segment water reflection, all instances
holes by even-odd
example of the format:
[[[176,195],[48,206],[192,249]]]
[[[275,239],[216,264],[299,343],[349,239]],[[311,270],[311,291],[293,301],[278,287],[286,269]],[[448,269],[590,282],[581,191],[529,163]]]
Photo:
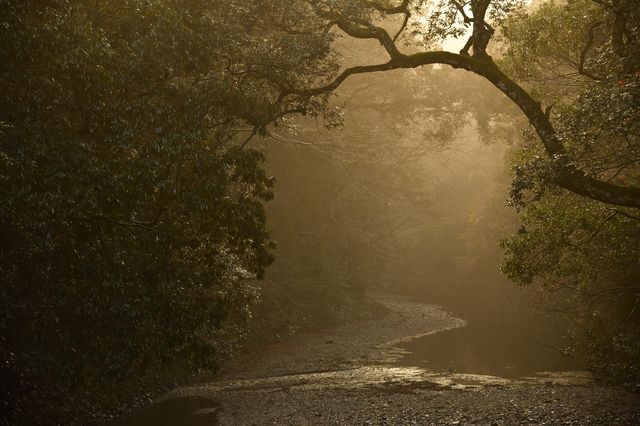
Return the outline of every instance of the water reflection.
[[[544,341],[538,341],[530,335],[523,334],[521,330],[512,329],[508,327],[500,327],[495,324],[470,324],[465,327],[448,330],[401,344],[400,348],[407,352],[397,361],[400,365],[411,366],[419,366],[433,371],[444,372],[469,373],[494,376],[511,379],[533,375],[539,372],[553,372],[579,370],[584,368],[580,361],[563,356],[561,352]]]

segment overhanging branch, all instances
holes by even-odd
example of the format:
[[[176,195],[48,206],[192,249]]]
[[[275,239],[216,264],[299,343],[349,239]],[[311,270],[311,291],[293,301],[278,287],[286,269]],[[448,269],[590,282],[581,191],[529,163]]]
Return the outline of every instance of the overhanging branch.
[[[442,64],[472,72],[485,78],[514,102],[526,116],[540,138],[547,154],[554,161],[558,168],[558,177],[554,183],[577,194],[613,205],[640,208],[640,188],[623,186],[599,180],[589,176],[572,165],[566,151],[542,106],[528,92],[507,76],[490,60],[480,60],[475,58],[444,51],[431,51],[408,55],[400,54],[384,64],[357,66],[345,69],[331,83],[317,88],[298,91],[300,95],[320,95],[335,90],[346,80],[353,75],[407,68],[413,68],[433,64]]]
[[[550,120],[549,114],[545,113],[540,103],[518,84],[502,72],[484,51],[494,30],[485,22],[485,15],[491,0],[477,0],[471,2],[472,7],[474,32],[471,39],[474,51],[473,56],[442,51],[421,52],[409,55],[401,53],[386,30],[368,23],[355,23],[335,16],[332,12],[325,10],[320,12],[324,18],[333,20],[337,26],[350,36],[363,39],[377,39],[384,47],[391,59],[387,62],[380,64],[356,66],[345,69],[330,83],[317,88],[296,90],[289,94],[308,96],[322,95],[333,91],[352,75],[386,71],[395,69],[412,68],[434,64],[443,64],[473,72],[489,81],[517,105],[530,122],[542,142],[547,155],[553,162],[556,168],[556,177],[553,183],[580,195],[613,205],[640,208],[640,188],[624,186],[602,181],[588,175],[573,165]],[[407,13],[407,2],[403,1],[397,8],[384,6],[373,0],[369,5],[382,13]]]

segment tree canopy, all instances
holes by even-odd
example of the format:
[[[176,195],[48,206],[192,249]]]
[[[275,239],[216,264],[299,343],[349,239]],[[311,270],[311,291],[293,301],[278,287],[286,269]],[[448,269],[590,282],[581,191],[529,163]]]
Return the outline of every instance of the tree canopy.
[[[30,384],[21,390],[2,386],[14,399],[30,393],[59,411],[56,401],[70,393],[96,400],[110,387],[133,381],[153,381],[158,376],[215,367],[245,334],[245,323],[256,295],[251,279],[260,278],[272,259],[262,202],[271,198],[274,180],[261,169],[263,154],[242,145],[254,128],[261,131],[281,113],[275,106],[280,79],[309,85],[329,62],[316,60],[327,55],[329,36],[266,34],[264,5],[193,1],[185,2],[136,0],[95,2],[57,1],[0,1],[0,237],[2,366],[9,366],[8,381]],[[41,421],[49,424],[57,419],[40,413]],[[61,406],[82,412],[81,403]]]
[[[640,250],[638,237],[640,216],[637,209],[614,206],[577,196],[554,186],[547,161],[533,135],[525,133],[523,148],[514,159],[515,178],[512,190],[512,202],[520,209],[522,226],[519,232],[501,243],[506,250],[503,271],[515,281],[524,284],[539,282],[549,295],[546,303],[578,319],[573,335],[573,349],[585,354],[600,377],[623,381],[637,381],[639,376],[640,352],[638,345],[638,325]],[[615,7],[624,7],[624,3],[574,1],[563,3],[544,3],[534,13],[513,15],[505,24],[503,33],[509,44],[503,61],[510,72],[529,85],[546,102],[555,104],[552,115],[557,131],[575,164],[593,176],[622,185],[637,185],[639,173],[638,159],[640,117],[638,99],[640,85],[635,71],[637,50],[620,55],[620,40],[613,40],[616,25],[624,25],[624,44],[632,43],[638,30],[638,7],[630,3],[615,16],[610,15]],[[533,50],[535,55],[526,55],[527,50]]]
[[[311,89],[292,87],[291,92],[316,95],[335,89],[348,77],[357,74],[383,71],[401,68],[413,68],[431,64],[442,64],[464,69],[484,77],[507,96],[521,109],[538,136],[544,148],[545,155],[550,161],[554,183],[578,194],[614,205],[640,207],[640,188],[632,184],[622,185],[601,178],[578,166],[549,115],[550,106],[545,107],[525,89],[502,71],[486,51],[495,32],[490,22],[498,22],[520,3],[516,1],[473,0],[465,3],[454,1],[427,2],[421,1],[403,1],[394,6],[387,2],[371,1],[349,2],[310,1],[302,2],[309,4],[317,18],[329,26],[335,26],[351,37],[377,40],[390,58],[386,63],[347,67],[329,84]],[[602,25],[606,32],[604,39],[611,45],[609,59],[615,61],[612,74],[605,76],[609,83],[637,78],[638,62],[637,28],[638,6],[636,2],[623,0],[595,3],[604,19]],[[466,26],[470,29],[471,34],[465,47],[458,54],[427,48],[447,37],[459,35]],[[404,38],[410,44],[416,36],[427,49],[412,53],[403,53],[397,42]],[[397,32],[392,33],[379,23],[384,19],[392,19],[396,16],[404,17]],[[579,72],[585,73],[584,63],[578,62]],[[590,50],[592,42],[588,42],[585,51]]]

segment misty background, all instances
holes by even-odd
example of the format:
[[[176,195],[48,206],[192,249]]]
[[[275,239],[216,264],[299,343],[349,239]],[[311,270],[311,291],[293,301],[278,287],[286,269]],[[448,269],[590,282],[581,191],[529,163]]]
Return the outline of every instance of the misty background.
[[[497,242],[515,232],[519,226],[515,209],[506,205],[510,181],[509,160],[524,125],[516,110],[491,86],[467,72],[435,66],[420,69],[357,77],[346,82],[332,101],[341,110],[343,125],[329,130],[321,119],[295,119],[273,130],[270,140],[256,143],[267,154],[266,170],[277,179],[275,198],[267,206],[269,228],[276,243],[275,262],[267,272],[252,332],[267,335],[282,333],[279,327],[294,332],[323,325],[334,325],[359,314],[359,302],[367,292],[388,292],[443,306],[469,322],[467,329],[455,342],[466,342],[464,347],[442,347],[440,353],[453,360],[454,355],[478,357],[469,368],[482,369],[478,362],[510,363],[509,358],[516,358],[534,371],[564,367],[569,363],[558,355],[566,343],[562,338],[568,325],[564,318],[536,300],[543,296],[534,286],[522,287],[511,282],[500,273],[502,251]]]

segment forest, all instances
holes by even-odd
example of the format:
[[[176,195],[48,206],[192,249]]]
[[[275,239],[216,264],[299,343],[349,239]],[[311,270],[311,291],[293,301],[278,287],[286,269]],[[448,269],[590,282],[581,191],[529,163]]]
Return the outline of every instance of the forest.
[[[559,317],[563,338],[556,348],[568,357],[579,357],[597,384],[636,390],[640,385],[640,2],[634,0],[169,0],[0,0],[0,425],[103,424],[200,375],[216,375],[243,354],[295,336],[373,319],[383,311],[371,293],[421,294],[431,302],[465,314],[469,323],[486,321],[495,309],[495,324],[516,323],[536,329]],[[521,306],[535,305],[545,319],[526,320]]]

